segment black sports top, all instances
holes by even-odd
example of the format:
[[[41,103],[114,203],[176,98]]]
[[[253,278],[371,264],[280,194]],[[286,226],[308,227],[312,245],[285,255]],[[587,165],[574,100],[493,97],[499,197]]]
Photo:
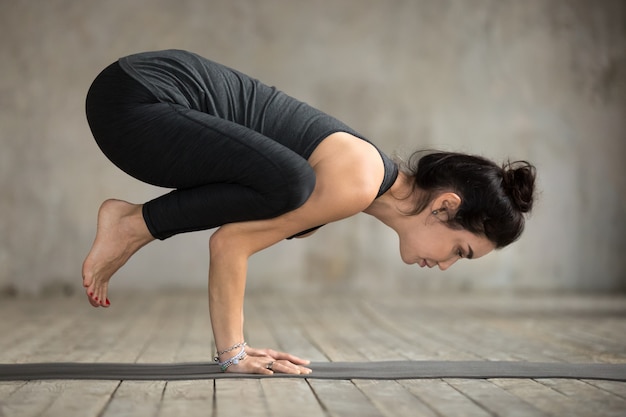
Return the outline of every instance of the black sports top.
[[[216,116],[247,127],[289,148],[307,160],[320,142],[333,133],[346,132],[366,141],[371,142],[337,119],[245,74],[190,52],[179,50],[166,50],[164,51],[145,52],[120,58],[119,63],[123,70],[143,85],[160,101],[184,106],[188,108]],[[398,167],[390,158],[379,150],[384,166],[384,177],[377,197],[387,191],[394,183],[398,174]],[[293,237],[308,233],[315,228],[300,233]]]

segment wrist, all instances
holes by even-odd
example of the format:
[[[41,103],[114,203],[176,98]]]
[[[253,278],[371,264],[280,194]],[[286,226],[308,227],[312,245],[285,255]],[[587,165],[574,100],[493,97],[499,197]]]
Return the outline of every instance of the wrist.
[[[224,361],[237,355],[236,350],[239,349],[243,349],[245,352],[245,348],[247,344],[244,340],[243,342],[237,343],[229,347],[222,350],[217,349],[217,352],[213,359],[217,363]]]
[[[217,356],[214,359],[219,365],[222,372],[226,372],[229,367],[233,365],[237,365],[246,358],[247,355],[245,351],[245,342],[241,347],[238,353],[232,357],[223,361],[220,361]]]

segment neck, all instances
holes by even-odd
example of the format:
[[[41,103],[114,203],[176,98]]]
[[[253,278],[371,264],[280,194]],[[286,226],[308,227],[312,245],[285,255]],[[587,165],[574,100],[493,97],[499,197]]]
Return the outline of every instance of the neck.
[[[373,202],[364,212],[365,213],[373,216],[388,226],[394,228],[395,220],[404,215],[406,212],[411,210],[414,199],[411,195],[413,188],[411,179],[404,173],[400,172],[396,180],[391,188]]]

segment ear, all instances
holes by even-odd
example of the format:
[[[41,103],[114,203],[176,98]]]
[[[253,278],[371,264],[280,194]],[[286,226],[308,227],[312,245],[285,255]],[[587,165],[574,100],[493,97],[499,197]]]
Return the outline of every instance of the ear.
[[[462,201],[459,195],[453,192],[445,192],[436,197],[433,201],[431,207],[431,212],[436,210],[439,212],[446,212],[449,217],[458,210],[460,206]]]

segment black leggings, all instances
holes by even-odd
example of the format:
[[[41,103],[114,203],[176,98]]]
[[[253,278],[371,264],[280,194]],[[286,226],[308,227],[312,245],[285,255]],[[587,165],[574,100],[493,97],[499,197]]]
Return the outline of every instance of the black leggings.
[[[234,222],[272,218],[298,208],[308,199],[315,185],[315,175],[307,160],[274,140],[244,126],[176,104],[161,102],[146,88],[123,71],[118,63],[114,63],[105,69],[94,81],[87,96],[86,105],[87,118],[93,135],[102,151],[116,166],[142,182],[176,189],[143,205],[143,215],[149,230],[155,238],[164,239],[179,233],[208,229]]]

